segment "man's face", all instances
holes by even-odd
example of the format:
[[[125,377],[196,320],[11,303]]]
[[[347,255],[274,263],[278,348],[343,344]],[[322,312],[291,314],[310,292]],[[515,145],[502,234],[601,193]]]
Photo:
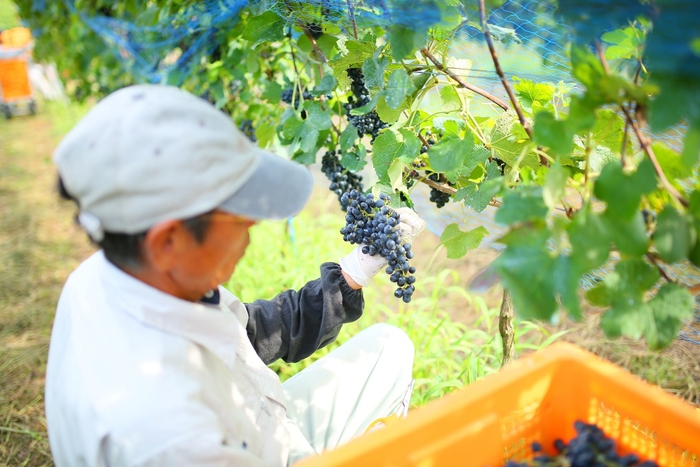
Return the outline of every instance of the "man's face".
[[[167,276],[174,290],[169,293],[189,301],[199,301],[205,294],[230,278],[250,242],[249,230],[255,221],[216,210],[211,217],[210,224],[202,241],[198,242],[192,233],[181,225],[170,232],[168,241],[162,247],[155,244],[151,248],[164,258],[159,263],[161,272]]]

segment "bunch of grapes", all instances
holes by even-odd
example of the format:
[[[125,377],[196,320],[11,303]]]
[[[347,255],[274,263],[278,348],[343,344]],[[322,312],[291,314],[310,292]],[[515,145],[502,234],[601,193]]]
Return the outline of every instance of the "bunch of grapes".
[[[253,142],[257,142],[256,133],[251,120],[245,119],[240,122],[239,129]]]
[[[282,92],[280,97],[281,101],[291,105],[294,97],[294,88],[289,88],[282,91]],[[302,94],[304,100],[313,100],[313,95],[309,91],[305,90]],[[294,109],[298,108],[299,104],[301,100],[298,92],[297,92]]]
[[[340,151],[331,150],[326,152],[322,158],[322,171],[330,181],[330,190],[337,194],[339,202],[343,194],[352,190],[363,191],[362,180],[362,176],[348,171],[341,165],[339,159]],[[346,206],[341,203],[341,207],[346,211]]]
[[[442,208],[450,199],[450,195],[439,190],[431,187],[430,196],[430,201],[436,204],[437,208]],[[435,173],[428,176],[429,179],[441,183],[447,183],[446,178],[442,175]]]
[[[577,434],[567,445],[562,439],[557,439],[554,443],[555,455],[548,455],[543,453],[542,445],[534,441],[531,446],[532,451],[535,455],[531,461],[519,462],[510,461],[506,463],[506,467],[589,467],[593,466],[620,467],[658,467],[657,463],[650,461],[641,462],[638,456],[634,454],[621,456],[617,453],[615,441],[605,436],[604,432],[594,424],[588,424],[577,420],[574,424]]]
[[[360,136],[367,135],[371,135],[372,144],[380,132],[383,128],[389,127],[387,123],[382,122],[378,115],[374,110],[364,115],[354,116],[350,114],[351,110],[361,107],[369,103],[371,99],[369,95],[369,91],[365,85],[364,78],[362,71],[358,68],[348,68],[347,73],[351,81],[351,89],[354,96],[349,97],[345,107],[349,123],[356,127]]]
[[[392,198],[382,193],[377,200],[371,193],[366,195],[356,190],[341,195],[341,203],[347,211],[346,224],[340,231],[343,236],[343,240],[353,244],[363,245],[362,252],[373,256],[378,254],[389,261],[385,272],[390,275],[390,280],[398,285],[393,296],[403,299],[404,303],[409,303],[415,290],[415,267],[409,265],[409,261],[414,256],[410,243],[402,241],[397,228],[401,216],[387,205]]]

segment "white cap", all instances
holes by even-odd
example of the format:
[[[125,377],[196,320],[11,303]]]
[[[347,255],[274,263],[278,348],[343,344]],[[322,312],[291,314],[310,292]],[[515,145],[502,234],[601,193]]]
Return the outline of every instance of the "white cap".
[[[54,153],[54,161],[67,192],[76,199],[80,207],[79,221],[95,241],[100,241],[104,231],[131,234],[141,232],[164,220],[185,219],[217,209],[254,219],[282,219],[297,213],[307,201],[312,189],[313,179],[306,167],[259,149],[234,125],[231,119],[204,100],[174,87],[157,85],[139,85],[121,89],[102,100],[65,136]]]

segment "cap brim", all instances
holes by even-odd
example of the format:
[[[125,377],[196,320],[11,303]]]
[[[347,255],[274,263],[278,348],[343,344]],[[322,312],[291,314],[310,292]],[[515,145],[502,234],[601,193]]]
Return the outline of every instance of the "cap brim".
[[[302,209],[308,200],[313,188],[313,177],[306,167],[298,163],[290,161],[261,150],[256,168],[248,180],[229,198],[222,203],[218,208],[227,212],[256,220],[271,219],[284,219],[294,215]]]

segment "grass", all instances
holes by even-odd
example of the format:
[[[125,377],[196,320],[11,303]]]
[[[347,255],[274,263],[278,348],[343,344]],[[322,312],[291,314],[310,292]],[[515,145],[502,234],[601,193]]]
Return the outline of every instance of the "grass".
[[[72,226],[72,208],[60,202],[54,194],[55,174],[49,159],[54,145],[54,129],[49,118],[43,115],[35,118],[20,117],[0,123],[0,224],[0,235],[0,465],[17,466],[52,465],[47,439],[43,407],[43,390],[46,359],[54,309],[62,286],[67,276],[89,250],[83,235]],[[68,110],[62,109],[56,117],[64,118]]]

